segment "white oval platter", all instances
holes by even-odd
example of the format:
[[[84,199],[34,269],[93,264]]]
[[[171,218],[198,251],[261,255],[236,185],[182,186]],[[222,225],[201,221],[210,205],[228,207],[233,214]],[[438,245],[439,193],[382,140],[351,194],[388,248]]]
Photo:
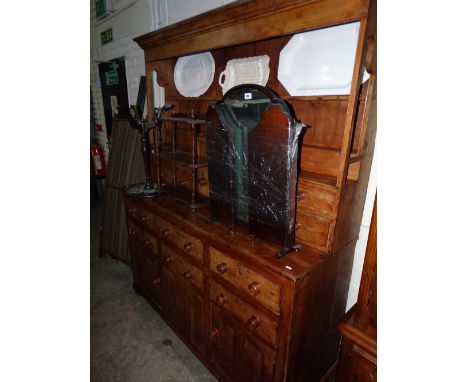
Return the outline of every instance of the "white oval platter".
[[[204,52],[179,58],[175,66],[174,73],[174,80],[176,88],[180,94],[186,97],[197,97],[205,93],[208,89],[213,81],[215,69],[215,63],[212,54],[209,52]]]
[[[340,95],[349,94],[352,76],[360,23],[356,22],[297,34],[293,36],[280,53],[278,72],[278,78],[291,96],[328,95]],[[364,83],[370,76],[365,72],[363,78]]]

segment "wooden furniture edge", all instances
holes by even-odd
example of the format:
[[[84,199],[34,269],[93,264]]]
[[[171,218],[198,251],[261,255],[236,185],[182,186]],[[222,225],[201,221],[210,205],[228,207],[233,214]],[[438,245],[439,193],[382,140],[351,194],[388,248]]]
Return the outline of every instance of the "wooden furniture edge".
[[[292,34],[301,31],[320,28],[361,19],[367,13],[368,0],[305,0],[279,1],[259,0],[253,1],[242,0],[229,4],[135,38],[134,40],[145,52],[145,61],[150,62],[156,60],[192,54],[197,51],[210,50],[228,46],[237,45],[283,35]],[[215,35],[219,37],[224,30],[229,37],[228,41],[217,38],[211,39]],[[265,28],[265,20],[268,16],[272,18],[272,27]],[[287,23],[274,23],[277,17],[284,20],[292,20]]]
[[[361,330],[353,325],[353,323],[356,311],[356,304],[346,314],[343,319],[340,323],[338,327],[343,336],[349,339],[354,343],[355,343],[366,351],[374,357],[377,357],[377,340],[376,336],[374,336]]]

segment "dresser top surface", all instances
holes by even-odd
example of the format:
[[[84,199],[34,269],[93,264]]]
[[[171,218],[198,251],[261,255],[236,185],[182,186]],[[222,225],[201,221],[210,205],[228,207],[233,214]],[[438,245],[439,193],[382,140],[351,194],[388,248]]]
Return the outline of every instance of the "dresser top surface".
[[[268,269],[292,281],[297,282],[309,273],[322,262],[326,260],[329,256],[313,248],[304,246],[297,252],[292,252],[281,259],[276,259],[274,255],[282,249],[280,245],[274,244],[258,238],[252,244],[246,227],[239,225],[234,233],[230,233],[228,224],[216,221],[207,225],[206,220],[211,216],[209,207],[202,208],[195,212],[191,211],[187,206],[165,195],[149,198],[138,198],[127,195],[128,199],[148,210],[158,212],[166,219],[182,228],[186,228],[199,235],[202,240],[220,250],[242,256],[246,260]]]

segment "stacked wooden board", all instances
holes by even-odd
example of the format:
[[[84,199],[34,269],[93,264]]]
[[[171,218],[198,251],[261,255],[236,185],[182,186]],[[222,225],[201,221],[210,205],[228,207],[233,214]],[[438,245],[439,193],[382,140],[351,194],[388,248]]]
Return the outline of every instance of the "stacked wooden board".
[[[141,153],[141,146],[140,135],[137,130],[131,128],[130,123],[125,119],[114,119],[111,140],[105,190],[100,241],[100,255],[108,254],[126,263],[130,263],[129,247],[123,198],[123,186],[143,182],[145,177],[143,161]]]

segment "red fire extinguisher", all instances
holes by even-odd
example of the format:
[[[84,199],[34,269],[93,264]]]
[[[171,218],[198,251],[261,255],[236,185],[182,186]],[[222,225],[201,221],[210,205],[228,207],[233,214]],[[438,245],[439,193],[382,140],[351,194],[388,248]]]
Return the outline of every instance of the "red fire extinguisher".
[[[106,172],[106,168],[104,152],[100,146],[94,143],[91,147],[91,152],[93,160],[95,171],[97,176],[105,176]]]

